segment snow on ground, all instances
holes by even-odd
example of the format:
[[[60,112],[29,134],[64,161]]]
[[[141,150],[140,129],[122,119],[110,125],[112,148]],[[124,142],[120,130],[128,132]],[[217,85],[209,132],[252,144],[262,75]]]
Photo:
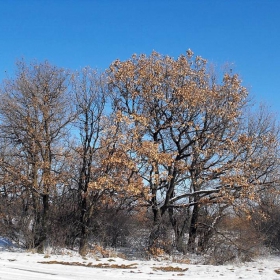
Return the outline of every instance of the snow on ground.
[[[260,258],[253,262],[241,264],[231,264],[220,266],[176,263],[169,261],[156,261],[152,260],[146,261],[130,261],[119,258],[103,258],[99,259],[92,257],[82,258],[75,252],[65,251],[65,254],[35,254],[31,252],[23,252],[17,249],[8,248],[0,242],[0,279],[11,280],[38,280],[42,279],[46,280],[50,279],[55,280],[70,279],[93,280],[112,280],[116,279],[125,280],[147,280],[149,279],[154,280],[159,279],[166,280],[189,279],[195,280],[220,279],[230,280],[233,279],[249,279],[256,280],[260,279],[271,280],[280,280],[280,275],[274,271],[280,270],[280,256],[269,256],[265,258]],[[162,271],[168,267],[173,270],[177,267],[177,271]],[[178,267],[183,270],[178,272]]]

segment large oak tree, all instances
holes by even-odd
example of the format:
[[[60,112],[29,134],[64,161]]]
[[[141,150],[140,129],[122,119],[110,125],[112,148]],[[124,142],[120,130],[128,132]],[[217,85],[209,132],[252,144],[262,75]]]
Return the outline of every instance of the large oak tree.
[[[248,196],[261,181],[258,175],[269,170],[262,166],[263,158],[254,156],[251,151],[257,143],[264,149],[272,151],[275,146],[276,140],[273,134],[267,133],[259,137],[252,135],[244,129],[243,111],[247,104],[247,90],[243,87],[237,74],[226,72],[220,80],[209,71],[207,61],[199,56],[194,57],[190,49],[185,55],[181,55],[176,59],[153,52],[150,56],[142,55],[133,55],[131,59],[124,61],[117,60],[112,63],[108,71],[110,78],[109,84],[114,104],[113,109],[119,122],[127,128],[126,135],[127,156],[135,162],[134,170],[142,179],[145,186],[149,191],[147,202],[152,210],[154,218],[154,223],[149,240],[149,248],[155,246],[159,237],[163,218],[168,213],[175,235],[177,249],[185,251],[183,239],[185,231],[189,233],[188,250],[195,250],[198,218],[201,205],[212,203],[229,204],[237,198]],[[177,219],[176,210],[187,207],[189,215],[183,224]]]

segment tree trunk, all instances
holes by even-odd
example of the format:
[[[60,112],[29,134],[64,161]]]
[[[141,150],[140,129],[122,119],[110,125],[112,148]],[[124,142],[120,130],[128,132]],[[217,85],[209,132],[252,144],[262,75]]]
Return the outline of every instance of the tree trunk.
[[[199,205],[197,204],[195,204],[193,210],[190,224],[189,233],[188,245],[187,246],[188,251],[193,252],[195,252],[196,246],[197,227],[198,219],[199,209]]]
[[[79,249],[79,253],[81,256],[85,256],[88,252],[88,246],[89,228],[89,218],[87,212],[88,205],[87,204],[87,198],[84,194],[81,199],[80,208],[81,206],[81,216],[80,220],[81,228]]]
[[[175,231],[175,243],[176,249],[180,252],[184,254],[186,253],[186,247],[184,243],[184,235],[183,231],[178,229],[179,230]]]
[[[216,228],[220,221],[222,217],[222,213],[226,206],[219,208],[219,213],[214,218],[208,226],[205,226],[201,233],[199,237],[198,244],[198,248],[200,252],[202,252],[206,251],[209,246],[209,242],[213,236],[215,232]]]
[[[186,247],[184,243],[184,236],[185,230],[187,223],[188,219],[186,218],[184,221],[183,225],[181,225],[181,229],[178,220],[174,215],[174,212],[172,208],[169,208],[169,216],[172,227],[174,231],[175,237],[175,243],[176,249],[184,254],[186,253]]]
[[[49,196],[48,194],[44,194],[43,196],[42,194],[43,205],[43,209],[42,213],[38,212],[37,214],[38,216],[35,227],[34,247],[36,248],[38,253],[43,254],[44,252],[45,247],[45,243],[47,239],[48,224],[49,216]]]
[[[157,209],[153,209],[154,218],[153,225],[152,229],[149,236],[149,242],[148,249],[151,253],[151,249],[154,247],[160,236],[161,227],[162,223],[162,216],[161,209],[155,208]]]

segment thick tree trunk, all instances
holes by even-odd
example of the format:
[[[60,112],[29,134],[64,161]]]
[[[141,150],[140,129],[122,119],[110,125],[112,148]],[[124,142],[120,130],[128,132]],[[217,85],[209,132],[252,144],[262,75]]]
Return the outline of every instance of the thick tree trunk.
[[[189,232],[189,236],[187,248],[189,252],[195,252],[196,248],[196,244],[197,230],[198,217],[199,211],[199,205],[197,204],[195,204],[193,210],[190,225]]]
[[[47,239],[48,224],[49,218],[49,196],[48,194],[44,194],[43,196],[42,194],[43,206],[43,210],[41,214],[38,210],[35,228],[34,245],[38,253],[43,254],[45,249],[45,243]]]
[[[184,235],[187,222],[188,219],[185,219],[180,229],[180,225],[177,218],[175,217],[174,216],[174,212],[172,208],[170,208],[168,212],[169,212],[169,217],[172,227],[174,231],[175,239],[175,243],[176,249],[184,254],[186,253],[186,247],[184,243]]]
[[[81,201],[80,208],[81,206],[81,213],[80,222],[81,226],[79,250],[79,254],[82,256],[85,256],[88,252],[88,247],[89,229],[89,219],[87,211],[88,206],[87,203],[87,198],[86,196],[82,196]]]
[[[156,244],[160,236],[160,234],[162,223],[162,214],[160,209],[156,208],[157,209],[153,209],[154,219],[152,229],[150,233],[149,238],[148,250],[151,252],[151,250]]]

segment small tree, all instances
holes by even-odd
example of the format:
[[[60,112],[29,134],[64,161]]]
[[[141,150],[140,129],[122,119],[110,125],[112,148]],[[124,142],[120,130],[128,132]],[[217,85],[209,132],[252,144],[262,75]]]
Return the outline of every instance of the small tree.
[[[75,103],[77,111],[77,116],[76,126],[79,130],[80,134],[80,140],[76,146],[74,156],[78,159],[77,170],[77,186],[79,199],[80,219],[80,242],[79,251],[81,255],[85,255],[88,250],[88,241],[91,231],[92,219],[94,214],[98,214],[100,206],[106,201],[109,202],[115,201],[116,209],[118,204],[116,200],[122,201],[122,199],[129,200],[132,194],[129,194],[129,190],[133,188],[132,184],[136,184],[133,180],[135,176],[130,171],[126,166],[127,164],[121,143],[121,139],[120,128],[115,125],[106,110],[107,95],[106,84],[106,77],[104,73],[103,74],[89,68],[84,68],[81,72],[76,74],[73,78],[73,89],[75,93]]]
[[[88,239],[90,232],[90,225],[94,209],[96,203],[102,195],[102,190],[94,191],[90,188],[90,184],[95,177],[98,177],[97,166],[97,161],[98,153],[101,148],[100,140],[104,129],[105,119],[105,107],[106,101],[104,76],[89,68],[84,68],[81,72],[76,74],[73,80],[73,89],[75,93],[75,103],[78,117],[77,120],[76,125],[80,133],[80,140],[78,143],[78,147],[75,148],[75,156],[78,161],[78,169],[77,180],[79,200],[80,222],[80,242],[79,251],[81,255],[87,254]]]

